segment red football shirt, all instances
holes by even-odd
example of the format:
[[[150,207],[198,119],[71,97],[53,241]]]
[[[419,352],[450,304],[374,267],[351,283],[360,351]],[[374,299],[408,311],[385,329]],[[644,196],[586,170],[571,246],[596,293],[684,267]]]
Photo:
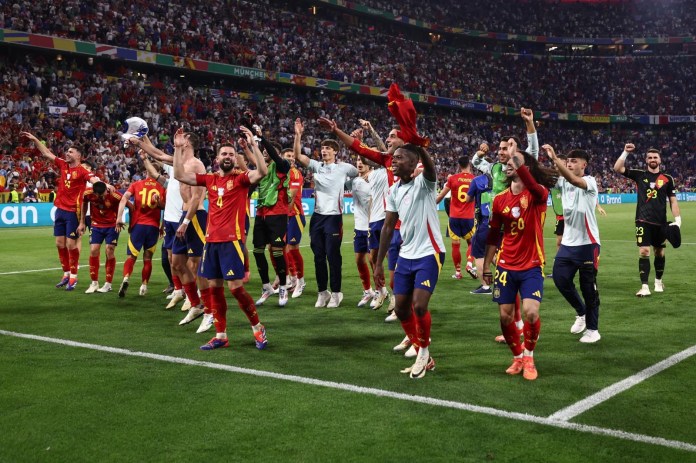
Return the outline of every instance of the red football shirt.
[[[304,215],[302,203],[302,192],[304,180],[302,174],[299,169],[292,167],[288,174],[289,176],[289,189],[297,189],[293,202],[288,211],[288,216]]]
[[[543,227],[547,209],[546,199],[535,201],[534,196],[528,188],[521,193],[515,196],[509,188],[495,196],[489,224],[490,229],[499,229],[503,226],[503,238],[498,255],[498,264],[508,270],[526,270],[531,268],[543,266],[545,261],[544,254]]]
[[[196,174],[196,181],[199,186],[207,186],[209,207],[206,238],[206,242],[227,242],[245,239],[245,230],[244,225],[246,217],[250,182],[248,171],[241,173],[233,173],[223,176],[216,174]]]
[[[59,170],[60,178],[57,184],[58,188],[54,205],[60,209],[71,212],[78,212],[81,205],[82,196],[86,188],[86,184],[92,176],[92,173],[80,165],[71,168],[63,158],[56,157],[54,161]]]
[[[130,221],[131,225],[150,225],[160,227],[161,210],[164,209],[164,205],[166,200],[166,191],[161,184],[149,177],[148,178],[132,183],[127,191],[132,195],[134,205]],[[159,201],[153,200],[156,192],[159,196]]]
[[[92,227],[103,228],[116,227],[118,209],[122,196],[119,192],[112,193],[108,191],[102,196],[95,194],[91,188],[88,188],[83,195],[83,207],[87,207],[88,203],[91,204],[90,213]]]
[[[257,207],[256,214],[257,216],[262,217],[276,215],[288,215],[289,209],[289,198],[287,189],[284,185],[287,178],[288,174],[276,171],[275,174],[278,178],[277,191],[277,201],[271,206]],[[264,177],[267,179],[270,177]]]
[[[473,201],[469,202],[464,202],[472,180],[475,176],[470,173],[460,173],[449,176],[446,185],[451,189],[450,218],[470,219],[474,218],[475,203]]]

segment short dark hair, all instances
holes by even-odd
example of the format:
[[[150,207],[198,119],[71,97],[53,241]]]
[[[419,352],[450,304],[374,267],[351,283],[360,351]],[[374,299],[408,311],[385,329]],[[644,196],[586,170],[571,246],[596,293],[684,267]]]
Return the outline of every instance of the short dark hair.
[[[340,148],[338,143],[336,140],[330,139],[326,139],[321,142],[321,147],[326,146],[331,148],[338,152]]]
[[[217,154],[219,154],[222,148],[228,147],[233,149],[236,154],[237,152],[237,150],[234,145],[233,145],[229,143],[222,143],[218,148]]]
[[[84,150],[85,150],[84,146],[81,145],[77,143],[72,143],[70,146],[70,148],[72,148],[77,151],[78,151],[81,157],[83,156],[85,152]]]
[[[424,151],[424,149],[420,146],[414,144],[408,143],[407,143],[398,148],[401,150],[405,150],[414,155],[419,159],[421,158]]]
[[[501,141],[505,141],[506,143],[509,139],[513,139],[516,143],[518,147],[521,147],[521,143],[519,138],[513,135],[507,135],[502,137],[501,136]]]
[[[292,148],[284,148],[283,150],[282,148],[281,155],[282,155],[286,153],[287,152],[294,152],[294,149]]]
[[[590,162],[590,155],[587,151],[580,149],[573,149],[575,150],[571,150],[567,155],[566,158],[570,158],[583,159],[588,163]]]
[[[461,156],[458,160],[458,165],[459,163],[460,168],[465,168],[469,166],[470,162],[470,161],[469,157],[465,156]]]
[[[199,136],[194,133],[188,131],[187,136],[187,137],[194,151],[198,151],[200,144],[200,140]]]
[[[661,152],[658,149],[654,148],[649,148],[646,153],[646,155],[650,153],[655,153],[661,156]]]

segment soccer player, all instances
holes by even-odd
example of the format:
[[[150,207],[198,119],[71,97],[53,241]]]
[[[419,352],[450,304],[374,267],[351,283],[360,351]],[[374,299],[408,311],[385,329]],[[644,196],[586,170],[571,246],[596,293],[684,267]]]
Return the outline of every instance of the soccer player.
[[[599,263],[600,247],[599,231],[595,211],[598,198],[598,190],[595,178],[584,173],[590,159],[589,154],[583,150],[576,149],[569,152],[566,160],[557,156],[553,147],[547,144],[542,146],[560,174],[556,187],[560,189],[564,223],[563,237],[555,258],[553,268],[553,279],[557,288],[577,313],[575,321],[569,331],[574,334],[584,333],[580,339],[581,343],[595,343],[601,339],[598,329],[599,310],[600,302],[596,277]],[[582,298],[578,293],[573,281],[578,271]]]
[[[310,221],[310,244],[314,254],[315,268],[318,290],[318,297],[314,307],[324,307],[335,308],[339,307],[343,297],[341,290],[342,278],[342,263],[341,248],[343,229],[343,222],[342,218],[344,187],[347,180],[358,176],[358,170],[351,164],[336,161],[336,156],[339,151],[339,144],[334,140],[328,139],[321,142],[322,162],[316,161],[301,153],[297,156],[297,162],[312,172],[315,185],[315,209]],[[298,118],[295,123],[295,132],[302,134],[304,130],[303,122]],[[330,279],[331,292],[326,290]]]
[[[260,322],[254,301],[243,286],[244,270],[244,230],[243,223],[246,212],[249,187],[259,182],[267,173],[266,164],[261,156],[251,131],[245,127],[241,127],[247,143],[251,146],[257,170],[240,171],[235,169],[237,154],[234,147],[224,144],[219,147],[216,160],[219,167],[217,173],[197,174],[185,169],[180,150],[175,150],[174,161],[175,176],[180,182],[193,186],[205,186],[208,192],[209,208],[205,247],[200,267],[200,275],[208,280],[208,284],[211,289],[210,308],[214,321],[216,336],[199,348],[203,351],[229,347],[227,332],[227,304],[225,296],[224,281],[251,324],[257,349],[264,349],[267,345],[266,329]],[[174,136],[174,145],[181,147],[187,142],[183,130],[179,129]]]
[[[96,182],[84,192],[82,202],[80,223],[77,229],[78,235],[83,235],[87,228],[86,221],[86,213],[89,206],[91,213],[90,255],[89,260],[91,283],[85,293],[90,294],[95,292],[106,293],[112,291],[112,282],[116,264],[115,251],[117,244],[119,233],[116,228],[117,214],[122,195],[115,191],[108,191],[105,182]],[[99,289],[99,281],[100,253],[102,243],[106,243],[105,250],[106,259],[105,266],[106,280],[103,286]],[[132,215],[132,205],[127,203],[130,212]]]
[[[373,199],[373,207],[377,209],[370,212],[370,231],[371,241],[371,253],[374,268],[384,218],[379,209],[380,201],[384,209],[388,188],[395,183],[395,176],[392,169],[392,161],[393,155],[397,149],[405,144],[404,140],[399,137],[397,128],[393,128],[389,133],[386,144],[387,150],[383,152],[372,149],[362,143],[360,139],[352,136],[339,129],[335,122],[322,118],[318,122],[330,130],[352,151],[372,162],[385,167],[383,172],[379,169],[373,171],[371,183],[372,184],[371,195]],[[401,244],[400,222],[396,223],[387,259],[390,276],[390,287],[394,288],[394,271]],[[376,295],[371,304],[372,309],[378,309],[389,296],[388,291],[375,280]],[[397,317],[393,310],[395,302],[392,296],[389,303],[388,314],[384,322],[396,321]],[[408,349],[410,344],[404,347]]]
[[[375,279],[384,285],[385,279],[382,264],[388,250],[397,220],[401,220],[401,231],[402,241],[395,272],[395,311],[408,338],[419,349],[414,365],[401,371],[409,374],[411,378],[422,378],[428,370],[434,369],[435,363],[429,352],[431,320],[428,304],[437,282],[445,254],[445,248],[440,229],[439,219],[435,202],[437,173],[435,165],[425,149],[412,144],[405,144],[396,150],[392,159],[395,174],[400,179],[390,189],[387,201],[385,224],[382,231],[375,269]],[[420,157],[423,167],[422,175],[413,176]]]
[[[484,283],[490,286],[494,281],[493,301],[499,303],[501,328],[506,341],[514,356],[513,363],[505,372],[512,375],[522,373],[526,380],[535,380],[538,374],[534,362],[533,355],[540,328],[539,308],[543,293],[543,278],[544,253],[543,228],[547,205],[548,189],[555,184],[554,170],[542,168],[534,157],[518,149],[515,141],[511,137],[508,141],[508,148],[513,154],[507,164],[506,175],[509,179],[510,187],[494,197],[489,226],[489,231],[483,269]],[[523,327],[524,337],[524,352],[520,340],[520,333],[514,319],[514,307],[518,292],[521,298],[525,318]],[[489,269],[497,253],[495,279]]]
[[[61,159],[55,155],[34,135],[28,132],[20,132],[20,136],[32,141],[43,157],[55,163],[59,172],[59,178],[57,182],[57,194],[54,204],[56,208],[54,224],[54,235],[59,257],[64,274],[56,288],[64,287],[68,292],[76,289],[80,249],[77,242],[79,237],[77,230],[79,223],[79,208],[82,203],[81,199],[88,182],[94,183],[101,180],[87,169],[81,165],[82,153],[82,148],[76,144],[71,145],[65,153],[65,159]]]
[[[294,144],[292,150],[285,150],[283,154],[286,160],[291,164],[291,168],[288,174],[289,178],[288,193],[289,200],[288,221],[288,226],[286,240],[286,261],[288,264],[288,270],[291,277],[291,287],[294,286],[292,298],[297,298],[301,296],[306,286],[304,278],[304,261],[300,249],[300,244],[305,226],[306,222],[302,201],[302,192],[304,181],[303,175],[295,165],[296,153],[301,152],[301,135],[295,134]]]
[[[370,199],[370,185],[368,181],[371,171],[368,165],[357,159],[356,164],[359,176],[352,179],[351,185],[353,201],[354,225],[354,232],[353,243],[357,268],[363,288],[363,295],[357,305],[359,307],[363,307],[373,300],[374,294],[371,286],[370,269],[366,256],[369,254],[369,221]]]
[[[486,241],[488,236],[490,211],[492,196],[491,190],[492,184],[492,177],[488,174],[484,174],[476,177],[472,180],[468,192],[467,190],[465,201],[474,203],[475,209],[475,213],[476,229],[471,241],[471,254],[475,261],[476,269],[483,269],[483,263],[485,255]],[[483,280],[482,272],[477,272],[481,285],[469,293],[473,294],[492,294],[492,290]]]
[[[262,285],[262,293],[255,306],[261,306],[275,293],[270,281],[268,261],[265,256],[265,248],[270,244],[270,252],[279,281],[278,292],[278,306],[283,307],[288,303],[287,280],[287,267],[284,251],[288,226],[288,218],[289,202],[288,191],[290,163],[279,154],[280,148],[264,138],[259,127],[254,126],[256,136],[263,147],[262,157],[269,173],[258,182],[258,195],[253,234],[253,252]],[[257,144],[251,149],[259,149]]]
[[[479,150],[474,155],[471,162],[473,166],[484,174],[491,174],[492,182],[492,192],[494,197],[501,192],[508,188],[508,179],[506,173],[507,165],[513,152],[510,149],[510,145],[509,140],[514,140],[516,148],[520,146],[519,141],[515,136],[503,136],[500,140],[497,155],[498,155],[497,162],[491,164],[484,158],[490,149],[487,143],[482,143]],[[533,117],[533,111],[528,108],[521,108],[521,116],[525,124],[527,135],[527,147],[525,151],[535,159],[538,159],[539,146],[536,128]],[[516,300],[514,308],[514,319],[519,332],[521,333],[523,324],[521,316],[519,300]],[[500,335],[495,338],[496,342],[505,343],[504,336]],[[486,267],[483,271],[489,271]]]
[[[170,263],[172,274],[173,289],[169,302],[165,308],[170,310],[186,298],[178,267],[174,265],[174,256],[172,252],[177,235],[177,231],[184,215],[184,201],[182,197],[180,183],[174,178],[172,165],[173,157],[156,148],[150,141],[148,136],[141,139],[134,137],[129,139],[129,143],[138,147],[142,150],[141,157],[148,173],[165,187],[167,192],[163,218],[164,224],[164,232],[163,247],[166,251],[166,258]],[[162,169],[169,175],[169,179],[165,184],[159,173],[144,154],[149,155],[158,161],[162,163]]]
[[[460,248],[462,239],[467,242],[467,257],[466,270],[472,278],[477,279],[477,274],[469,259],[471,255],[471,240],[476,230],[474,214],[476,205],[472,202],[466,202],[466,195],[474,178],[471,168],[469,157],[461,156],[458,161],[460,172],[449,176],[445,185],[440,192],[436,200],[438,205],[451,190],[455,193],[451,198],[448,229],[452,245],[452,257],[455,268],[455,273],[451,278],[462,279],[461,266],[462,258]]]
[[[164,231],[160,229],[161,212],[165,205],[166,197],[166,191],[160,183],[148,173],[147,178],[132,183],[121,199],[117,214],[117,231],[122,231],[125,227],[125,221],[123,215],[128,201],[133,197],[132,213],[130,217],[130,233],[127,250],[127,257],[123,269],[123,279],[117,295],[121,298],[125,297],[129,284],[129,280],[138,256],[143,250],[143,269],[141,275],[141,285],[138,293],[142,296],[147,295],[147,287],[152,271],[152,259],[159,236]]]
[[[626,143],[622,154],[615,163],[613,170],[635,181],[638,198],[635,220],[636,228],[636,240],[639,247],[639,272],[641,283],[641,288],[635,295],[639,297],[646,297],[652,295],[648,286],[650,271],[650,247],[652,246],[655,255],[654,266],[656,274],[654,284],[654,292],[664,292],[664,286],[662,279],[665,267],[665,247],[666,235],[662,227],[667,224],[666,213],[666,203],[669,202],[674,221],[670,226],[681,226],[680,211],[676,196],[676,189],[673,177],[660,171],[661,159],[660,152],[655,148],[648,149],[645,159],[648,170],[630,169],[625,169],[625,160],[635,149],[635,145],[631,143]]]

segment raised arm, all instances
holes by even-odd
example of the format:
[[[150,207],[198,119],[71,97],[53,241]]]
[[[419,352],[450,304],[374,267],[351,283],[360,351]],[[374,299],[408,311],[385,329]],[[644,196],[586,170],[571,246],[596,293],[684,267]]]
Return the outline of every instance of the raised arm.
[[[147,153],[143,149],[139,149],[138,153],[148,174],[153,178],[159,183],[166,188],[167,181],[162,176],[156,167],[152,163],[149,159]]]
[[[541,202],[546,200],[548,196],[547,190],[534,179],[524,162],[524,158],[519,152],[515,152],[511,158],[516,171],[520,179],[527,189],[529,190],[536,202]]]
[[[135,146],[144,151],[153,158],[159,161],[169,165],[173,165],[173,156],[167,154],[155,147],[146,135],[143,139],[136,138],[136,137],[129,139],[128,143]]]
[[[437,181],[437,170],[434,162],[425,148],[420,148],[420,160],[423,166],[422,174],[426,180],[433,182]]]
[[[480,171],[484,173],[490,173],[491,165],[488,161],[484,158],[490,150],[488,143],[484,142],[480,144],[479,149],[472,158],[471,162],[473,167]]]
[[[35,146],[44,157],[49,160],[53,162],[55,161],[56,157],[38,138],[29,132],[20,132],[20,136],[28,139],[33,142],[34,142]]]
[[[260,151],[257,143],[252,133],[248,128],[241,126],[240,129],[246,138],[246,143],[251,149],[253,160],[252,162],[256,164],[256,169],[248,172],[249,178],[252,185],[258,183],[261,179],[267,175],[268,171],[267,166]]]
[[[383,141],[378,134],[369,121],[362,119],[358,119],[359,122],[363,130],[368,130],[372,139],[379,150],[383,152],[387,152],[387,148]]]
[[[569,182],[573,185],[584,190],[588,189],[587,183],[583,177],[579,177],[574,174],[567,168],[564,160],[559,158],[555,152],[554,148],[548,144],[541,146],[546,152],[549,157],[555,165],[560,174]]]
[[[614,171],[620,174],[624,174],[626,170],[625,167],[625,161],[629,154],[635,150],[635,145],[631,143],[626,143],[623,152],[617,160],[614,165]]]
[[[186,143],[186,139],[183,128],[179,128],[174,135],[174,154],[173,158],[174,176],[179,182],[194,186],[198,186],[196,179],[196,174],[192,172],[187,172],[184,167],[183,154],[183,147]]]
[[[308,166],[310,161],[309,157],[302,153],[301,146],[301,141],[302,135],[304,131],[304,125],[300,118],[296,118],[294,126],[294,131],[295,135],[294,139],[293,148],[294,154],[297,162],[304,167]]]
[[[533,110],[526,108],[521,108],[521,116],[525,123],[527,134],[527,140],[528,144],[525,151],[536,159],[538,159],[539,151],[539,145],[536,127],[534,123],[533,114]]]

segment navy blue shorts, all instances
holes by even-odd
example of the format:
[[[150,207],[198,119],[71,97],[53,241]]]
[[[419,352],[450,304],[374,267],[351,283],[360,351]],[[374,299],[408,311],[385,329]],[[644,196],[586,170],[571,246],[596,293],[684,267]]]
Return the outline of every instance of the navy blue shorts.
[[[119,235],[119,232],[117,232],[115,227],[96,227],[96,226],[92,228],[92,232],[90,238],[90,244],[97,244],[101,245],[103,243],[107,245],[115,245],[116,247]]]
[[[207,225],[207,211],[203,210],[198,210],[192,219],[187,228],[183,241],[175,237],[172,246],[172,253],[178,255],[185,254],[192,257],[201,257],[205,243],[205,237]],[[177,225],[177,229],[182,222],[187,213],[184,212],[180,221]]]
[[[485,258],[486,241],[488,234],[489,229],[488,226],[488,217],[484,217],[481,222],[476,225],[476,229],[472,239],[471,255],[476,259]]]
[[[163,248],[171,250],[176,236],[176,231],[178,227],[179,223],[175,222],[168,221],[164,221],[164,239]]]
[[[439,253],[416,259],[410,259],[399,257],[396,266],[394,280],[394,294],[399,294],[404,295],[412,293],[414,289],[422,289],[432,293],[437,283],[440,271],[444,261],[445,253]]]
[[[149,251],[154,252],[159,236],[159,229],[152,225],[135,224],[130,233],[128,244],[127,253],[128,255],[137,257],[142,249]]]
[[[353,239],[354,251],[356,253],[369,253],[369,237],[368,239],[369,231],[367,230],[354,230],[354,235]]]
[[[399,252],[401,247],[402,241],[400,230],[395,229],[393,233],[389,248],[387,257],[388,259],[388,270],[393,271],[395,270],[399,256]]]
[[[233,280],[243,279],[245,270],[244,263],[245,246],[241,240],[238,241],[214,243],[206,243],[200,263],[198,271],[198,275],[210,280],[216,279]]]
[[[534,267],[530,269],[520,271],[508,270],[498,265],[495,271],[493,290],[493,301],[502,304],[511,304],[515,302],[518,292],[521,299],[533,299],[541,302],[543,295],[543,289],[544,277],[542,273],[541,267]]]
[[[384,224],[384,219],[377,221],[369,223],[369,241],[368,245],[370,250],[379,249],[379,244],[381,233],[382,228]]]
[[[286,239],[288,245],[298,245],[300,244],[303,232],[306,225],[306,217],[302,214],[298,214],[294,216],[288,216],[287,232]]]
[[[54,236],[63,236],[73,240],[77,239],[77,235],[76,231],[79,225],[78,217],[76,212],[66,211],[56,207],[54,223]]]
[[[473,235],[476,229],[475,223],[474,219],[450,218],[449,223],[448,231],[449,235],[452,240],[457,241],[461,239],[465,240],[469,240]]]

